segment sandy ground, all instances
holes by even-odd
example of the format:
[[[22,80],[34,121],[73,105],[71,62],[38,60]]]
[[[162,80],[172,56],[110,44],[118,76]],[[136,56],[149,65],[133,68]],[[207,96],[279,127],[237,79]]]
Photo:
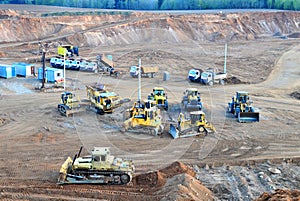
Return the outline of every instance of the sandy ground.
[[[287,39],[272,38],[259,41],[237,42],[229,44],[228,73],[249,84],[227,84],[223,86],[217,85],[210,87],[188,82],[186,78],[188,69],[192,67],[204,67],[210,64],[221,69],[224,50],[222,44],[183,43],[180,47],[169,44],[134,44],[120,47],[116,45],[102,47],[101,51],[112,54],[118,66],[126,72],[118,79],[106,75],[73,71],[67,71],[67,89],[73,92],[82,99],[86,98],[85,85],[93,83],[104,83],[107,88],[133,100],[137,98],[137,80],[130,77],[126,71],[130,65],[136,64],[138,56],[142,58],[142,63],[160,65],[160,74],[154,79],[142,79],[142,97],[146,98],[154,86],[161,86],[166,88],[171,107],[178,108],[183,93],[187,87],[196,87],[200,92],[208,120],[215,125],[217,132],[204,138],[190,138],[173,140],[167,133],[169,119],[167,114],[163,114],[166,130],[162,136],[152,136],[145,134],[121,132],[125,109],[132,105],[126,104],[110,115],[99,116],[93,111],[88,109],[84,112],[69,118],[61,116],[56,109],[61,93],[43,93],[34,89],[41,84],[34,78],[0,79],[0,132],[1,136],[0,151],[0,172],[1,197],[13,200],[76,200],[79,196],[83,200],[103,199],[114,200],[154,200],[167,199],[164,191],[157,195],[150,188],[143,191],[141,186],[133,185],[124,187],[94,186],[59,186],[55,184],[60,166],[67,157],[75,154],[83,144],[85,154],[95,146],[110,146],[114,155],[133,159],[136,165],[136,174],[139,175],[166,167],[176,161],[184,162],[194,168],[200,180],[215,194],[217,200],[237,199],[242,200],[252,200],[265,191],[272,192],[277,188],[299,188],[299,166],[300,140],[299,135],[300,101],[288,95],[295,91],[299,91],[300,59],[299,39]],[[239,123],[227,112],[227,103],[238,90],[244,90],[250,93],[254,106],[260,111],[260,122],[245,124]],[[93,58],[99,49],[82,48],[82,55]],[[271,166],[281,170],[282,174],[275,176],[267,171]],[[162,71],[169,71],[171,76],[169,81],[162,81]],[[2,48],[10,50],[10,44],[2,44]],[[15,57],[7,57],[4,62],[13,61]],[[26,57],[28,53],[24,52],[18,57]],[[176,114],[171,114],[172,119],[176,121]]]

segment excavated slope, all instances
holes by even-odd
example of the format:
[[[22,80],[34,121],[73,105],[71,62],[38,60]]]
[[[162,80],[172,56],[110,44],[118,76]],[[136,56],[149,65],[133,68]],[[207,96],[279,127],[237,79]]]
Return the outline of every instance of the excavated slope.
[[[291,37],[299,37],[300,12],[254,12],[233,14],[192,14],[180,15],[144,13],[116,14],[106,14],[91,16],[70,16],[48,17],[36,17],[32,15],[23,13],[22,15],[15,11],[9,10],[2,10],[0,13],[0,24],[1,30],[0,39],[0,43],[5,42],[32,41],[44,39],[60,39],[64,38],[75,44],[79,44],[94,47],[100,45],[129,44],[135,43],[154,42],[180,43],[190,41],[198,41],[205,42],[212,41],[251,40],[266,36],[273,36],[291,35]]]

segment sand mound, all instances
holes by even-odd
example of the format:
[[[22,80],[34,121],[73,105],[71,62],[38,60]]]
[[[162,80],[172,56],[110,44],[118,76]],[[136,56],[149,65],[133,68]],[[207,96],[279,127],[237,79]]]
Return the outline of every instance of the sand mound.
[[[292,93],[291,92],[290,96],[296,98],[296,99],[300,99],[300,92],[296,91]]]
[[[211,191],[204,186],[197,180],[193,177],[188,174],[179,174],[167,180],[167,182],[164,187],[160,190],[156,192],[156,194],[160,195],[166,195],[162,200],[185,200],[204,201],[214,200],[214,197]]]
[[[160,187],[166,184],[166,181],[167,179],[179,174],[185,173],[193,177],[194,175],[195,177],[195,172],[190,168],[184,164],[179,162],[175,162],[168,166],[160,170],[154,172],[150,172],[145,174],[138,175],[134,178],[133,182],[137,185],[146,185],[152,187]]]
[[[300,33],[293,33],[289,35],[288,34],[288,38],[300,38]]]
[[[288,190],[278,189],[274,191],[276,192],[272,194],[271,194],[264,192],[260,197],[255,200],[257,201],[285,201],[300,200],[300,191],[298,190]]]

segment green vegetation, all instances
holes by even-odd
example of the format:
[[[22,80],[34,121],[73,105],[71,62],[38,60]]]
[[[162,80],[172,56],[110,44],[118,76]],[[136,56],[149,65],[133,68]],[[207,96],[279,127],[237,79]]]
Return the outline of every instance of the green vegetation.
[[[126,16],[130,15],[130,12],[112,11],[103,12],[99,11],[95,11],[79,12],[70,12],[66,11],[64,12],[59,12],[45,13],[41,15],[42,17],[55,16],[76,16],[93,15],[106,15],[104,14],[113,15],[126,15]]]
[[[68,7],[89,8],[114,9],[144,10],[189,10],[212,9],[271,9],[294,10],[300,10],[300,0],[0,0],[0,4],[30,4],[41,5],[64,6]]]

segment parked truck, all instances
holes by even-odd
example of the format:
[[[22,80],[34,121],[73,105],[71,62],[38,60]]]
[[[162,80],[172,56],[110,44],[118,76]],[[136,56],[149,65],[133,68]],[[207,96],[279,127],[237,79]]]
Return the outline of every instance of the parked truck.
[[[133,77],[138,77],[139,73],[140,72],[141,72],[141,76],[143,77],[147,77],[152,78],[156,75],[158,74],[158,70],[159,70],[157,66],[152,67],[148,66],[141,66],[141,68],[140,70],[138,66],[131,66],[130,69],[130,75]]]
[[[224,85],[225,81],[224,81],[227,76],[227,73],[223,72],[215,72],[215,69],[212,69],[210,68],[205,71],[201,73],[201,83],[204,84],[212,86],[213,84],[218,83],[222,85]]]
[[[188,79],[192,82],[201,82],[201,73],[204,71],[201,69],[191,69],[190,71],[189,69]]]

